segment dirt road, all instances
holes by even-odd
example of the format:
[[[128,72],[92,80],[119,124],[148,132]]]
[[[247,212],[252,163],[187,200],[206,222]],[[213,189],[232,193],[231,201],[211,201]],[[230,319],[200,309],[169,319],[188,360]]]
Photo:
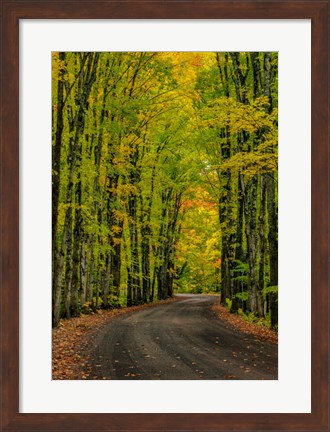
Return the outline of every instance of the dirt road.
[[[96,347],[93,358],[93,373],[101,378],[122,380],[126,379],[153,380],[197,380],[201,379],[212,380],[234,379],[241,380],[277,379],[277,345],[267,342],[261,342],[251,335],[247,335],[239,332],[217,318],[210,308],[219,299],[213,296],[197,295],[182,295],[179,301],[153,308],[149,308],[113,319],[95,339]]]

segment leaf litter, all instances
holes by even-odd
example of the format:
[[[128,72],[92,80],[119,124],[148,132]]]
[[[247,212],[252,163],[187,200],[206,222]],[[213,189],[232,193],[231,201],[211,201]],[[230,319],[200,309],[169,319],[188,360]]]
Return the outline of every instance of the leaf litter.
[[[102,327],[115,317],[150,307],[156,307],[179,300],[177,297],[159,302],[141,305],[128,308],[105,310],[99,310],[95,313],[90,315],[82,315],[79,317],[61,320],[59,326],[52,330],[52,380],[88,380],[111,379],[111,377],[103,377],[101,378],[93,373],[93,369],[94,335],[100,331]]]
[[[278,336],[277,332],[266,327],[247,322],[243,318],[236,314],[232,314],[228,309],[224,307],[219,304],[215,304],[212,308],[214,312],[220,319],[241,332],[246,334],[253,335],[256,339],[261,340],[266,340],[275,344],[279,343],[278,342]],[[250,346],[246,347],[250,349]]]

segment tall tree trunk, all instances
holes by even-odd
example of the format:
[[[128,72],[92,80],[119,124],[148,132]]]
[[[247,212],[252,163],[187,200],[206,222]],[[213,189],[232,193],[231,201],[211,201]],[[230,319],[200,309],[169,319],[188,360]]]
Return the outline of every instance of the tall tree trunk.
[[[255,236],[258,242],[259,239],[259,266],[256,261],[255,266],[256,273],[258,268],[258,283],[256,280],[256,311],[259,317],[264,316],[264,304],[262,291],[264,287],[264,269],[266,245],[265,232],[264,234],[265,228],[265,184],[263,174],[259,175],[260,201],[258,206],[259,210],[259,219],[256,224],[256,231]],[[253,96],[255,100],[262,94],[261,83],[261,73],[259,53],[255,52],[250,53],[253,73]],[[260,132],[255,140],[260,141]],[[256,178],[257,184],[258,188],[258,181]],[[257,195],[258,191],[256,191]]]
[[[78,183],[76,184],[75,205],[76,207],[75,212],[74,235],[73,247],[72,260],[72,287],[71,304],[72,316],[79,316],[80,312],[79,302],[78,300],[81,293],[81,280],[79,276],[80,272],[81,262],[81,256],[82,228],[81,198],[81,182],[80,175],[78,172]]]
[[[81,292],[80,301],[81,307],[86,303],[87,299],[88,274],[88,262],[86,246],[84,240],[81,244],[81,251],[80,249],[81,261],[80,277],[81,281]]]
[[[125,260],[126,265],[127,281],[126,280],[127,288],[127,293],[126,297],[127,301],[127,306],[129,307],[133,306],[133,288],[131,278],[131,273],[130,262],[129,258],[128,253],[127,239],[124,232],[123,237],[123,245]]]
[[[265,287],[265,259],[267,242],[266,235],[266,183],[265,174],[260,174],[260,199],[259,222],[259,282],[258,309],[258,316],[266,316],[266,308],[264,304],[263,295],[263,290]]]
[[[166,219],[168,202],[171,199],[172,191],[173,190],[169,189],[162,192],[161,196],[162,202],[162,207],[160,219],[161,223],[158,238],[158,246],[155,254],[157,261],[157,268],[154,275],[157,275],[157,298],[161,299],[165,298],[165,272],[164,268],[165,256],[165,241],[167,225]]]
[[[278,220],[276,204],[276,188],[274,174],[268,173],[266,179],[267,202],[268,214],[268,243],[269,251],[270,273],[270,286],[274,287],[278,286]],[[269,103],[268,112],[272,112],[272,103],[270,83],[271,83],[271,57],[270,53],[266,52],[264,54],[264,95],[269,97]],[[270,304],[271,326],[275,328],[278,324],[278,295],[274,292],[270,294]]]
[[[242,180],[241,178],[242,174],[238,172],[237,199],[237,209],[236,232],[236,240],[235,257],[235,261],[241,263],[244,261],[243,240],[243,226],[244,210],[242,188],[241,184]],[[232,303],[230,311],[233,313],[237,312],[240,306],[244,307],[243,306],[243,300],[239,300],[238,296],[236,295],[242,292],[242,282],[239,280],[233,280],[233,292]]]
[[[64,69],[61,69],[57,85],[57,108],[56,127],[55,144],[52,150],[52,231],[52,312],[52,325],[56,326],[60,319],[60,309],[62,284],[59,280],[59,271],[57,267],[62,258],[59,256],[57,243],[58,241],[57,225],[59,196],[60,190],[60,167],[62,143],[62,137],[64,124],[63,119],[64,97],[64,82],[63,84]],[[59,60],[63,62],[65,61],[65,52],[59,52]]]
[[[56,292],[58,296],[55,303],[55,308],[53,311],[53,324],[55,327],[58,323],[60,318],[60,310],[61,298],[63,282],[63,272],[65,256],[66,252],[68,249],[68,238],[71,234],[71,230],[72,210],[70,206],[66,212],[64,228],[62,238],[61,247],[58,254],[57,260],[56,272],[54,276],[54,281],[56,289]],[[70,287],[65,283],[64,296],[64,316],[70,317]],[[71,284],[71,277],[70,282]]]
[[[102,292],[103,308],[108,310],[109,306],[110,284],[111,282],[111,260],[110,253],[106,253],[105,264],[105,268],[103,272],[102,283]]]
[[[71,308],[73,316],[79,316],[80,312],[79,298],[81,291],[81,281],[79,277],[80,272],[81,258],[80,254],[82,238],[82,225],[83,221],[81,209],[82,199],[81,171],[82,151],[82,138],[85,126],[85,115],[88,108],[88,99],[94,82],[96,78],[96,71],[99,53],[84,53],[81,58],[81,72],[78,83],[78,93],[77,95],[78,109],[75,119],[72,121],[75,128],[74,151],[74,158],[72,162],[73,167],[77,174],[77,182],[75,188],[75,217],[73,243],[72,265],[71,300]]]
[[[143,299],[144,303],[149,302],[151,298],[151,279],[150,256],[150,237],[152,233],[150,226],[151,220],[151,213],[153,200],[156,165],[161,148],[162,147],[158,146],[156,154],[156,159],[154,164],[152,168],[151,178],[151,182],[150,191],[145,201],[145,206],[141,193],[141,243],[142,265],[142,279]]]
[[[149,250],[150,248],[149,237],[151,233],[149,228],[145,227],[142,231],[142,241],[141,245],[142,263],[142,282],[143,300],[144,304],[148,302],[150,298],[150,263]]]
[[[221,258],[220,271],[221,277],[220,294],[220,303],[224,306],[226,303],[226,299],[230,296],[231,288],[231,277],[229,260],[230,254],[229,236],[222,229],[221,246]],[[223,68],[221,67],[220,54],[216,53],[217,64],[219,71],[221,83],[226,97],[229,98],[230,93],[229,90],[229,79],[228,70],[229,60],[228,53],[225,53],[225,62]],[[219,218],[219,222],[222,227],[230,221],[227,218],[228,206],[229,204],[224,196],[220,196],[218,203]],[[223,161],[230,157],[230,144],[229,129],[228,126],[226,131],[222,130],[219,135],[222,139],[226,136],[226,144],[221,147],[221,157]],[[225,184],[224,189],[230,194],[231,185],[230,184],[230,173],[220,173],[220,178]]]
[[[232,272],[234,253],[233,247],[234,243],[233,226],[232,191],[232,177],[231,172],[221,172],[220,176],[221,180],[222,192],[220,196],[218,205],[219,215],[219,222],[222,229],[221,252],[221,294],[220,301],[225,306],[227,298],[232,299]],[[222,130],[220,136],[225,142],[222,143],[221,148],[221,160],[224,162],[230,158],[231,154],[231,139],[229,127],[228,126]]]
[[[157,274],[158,268],[155,264],[154,267],[152,280],[151,287],[150,302],[152,302],[154,301],[155,291],[155,287],[157,278]]]
[[[62,283],[64,264],[64,259],[66,258],[64,290],[64,316],[68,318],[71,316],[70,307],[71,287],[72,265],[71,267],[72,251],[72,206],[73,184],[73,173],[74,173],[72,160],[74,159],[74,148],[71,144],[69,145],[68,162],[70,169],[68,184],[66,194],[66,199],[67,209],[65,215],[61,247],[57,261],[55,278],[56,290],[62,291]]]
[[[268,218],[268,241],[269,249],[270,271],[270,286],[274,287],[278,286],[278,258],[277,227],[277,215],[275,199],[275,182],[273,177],[270,173],[267,177],[266,188],[267,186],[267,196]],[[278,323],[278,302],[276,293],[270,293],[270,304],[271,326],[276,327]]]
[[[72,315],[75,316],[72,312],[71,306],[72,302],[72,249],[73,251],[72,244],[72,210],[68,212],[68,222],[67,220],[68,233],[66,237],[66,253],[65,251],[66,257],[65,271],[64,286],[64,307],[63,316],[66,318],[70,318]]]
[[[93,309],[94,307],[94,301],[93,297],[94,293],[94,279],[95,281],[94,274],[94,263],[95,257],[94,259],[93,244],[93,238],[91,238],[90,241],[90,253],[89,258],[90,262],[87,261],[87,265],[89,268],[88,284],[86,300],[90,302],[90,303]]]
[[[247,245],[247,257],[249,266],[248,283],[248,300],[249,310],[252,312],[258,312],[258,281],[256,267],[257,269],[257,246],[258,248],[256,230],[257,188],[257,176],[254,176],[249,182],[247,186],[243,186],[242,188],[244,200],[245,230]]]
[[[139,244],[137,222],[137,197],[132,194],[129,198],[128,204],[130,223],[129,221],[130,241],[131,254],[130,273],[130,278],[131,288],[133,296],[133,304],[140,304],[142,299],[141,290],[140,270],[139,253]]]
[[[113,283],[113,293],[118,299],[120,296],[121,274],[121,258],[122,236],[123,222],[118,220],[118,225],[121,231],[119,237],[119,234],[114,236],[112,247],[113,247],[113,251],[111,253],[111,263]]]

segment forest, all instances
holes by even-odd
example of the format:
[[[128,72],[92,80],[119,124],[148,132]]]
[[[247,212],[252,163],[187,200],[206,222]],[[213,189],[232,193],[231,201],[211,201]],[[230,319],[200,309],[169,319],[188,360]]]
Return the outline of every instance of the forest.
[[[57,326],[61,318],[75,317],[91,311],[137,305],[170,298],[176,293],[219,293],[219,301],[233,313],[239,312],[267,319],[271,328],[278,328],[278,55],[271,52],[53,52],[52,60],[52,325]]]

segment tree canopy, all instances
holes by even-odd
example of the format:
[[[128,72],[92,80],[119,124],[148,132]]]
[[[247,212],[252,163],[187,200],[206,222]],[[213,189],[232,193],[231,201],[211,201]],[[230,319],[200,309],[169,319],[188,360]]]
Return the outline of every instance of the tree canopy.
[[[232,312],[243,311],[270,318],[271,326],[277,327],[278,260],[277,255],[277,168],[278,164],[277,101],[277,53],[263,52],[224,52],[218,53],[168,52],[55,52],[52,61],[52,181],[52,255],[53,325],[57,325],[61,317],[69,318],[95,309],[135,305],[169,298],[176,292],[219,292],[221,303],[230,307]]]

